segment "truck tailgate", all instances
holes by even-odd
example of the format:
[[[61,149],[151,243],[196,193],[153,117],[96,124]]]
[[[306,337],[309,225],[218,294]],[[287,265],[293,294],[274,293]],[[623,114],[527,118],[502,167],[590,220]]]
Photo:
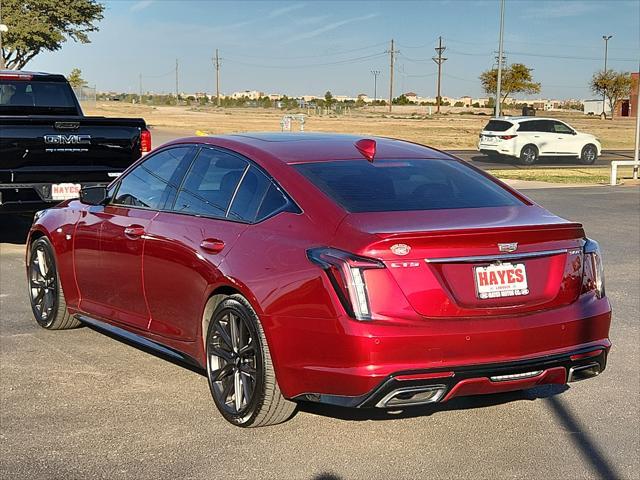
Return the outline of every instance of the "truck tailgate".
[[[141,156],[140,134],[146,125],[143,119],[65,116],[0,116],[0,150],[2,154],[0,161],[0,183],[21,183],[55,181],[104,181],[108,179],[107,173],[122,171]]]

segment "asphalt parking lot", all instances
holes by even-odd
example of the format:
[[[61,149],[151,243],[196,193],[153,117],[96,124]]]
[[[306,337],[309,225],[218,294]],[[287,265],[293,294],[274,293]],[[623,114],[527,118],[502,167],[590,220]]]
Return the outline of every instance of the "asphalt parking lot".
[[[607,290],[615,312],[610,336],[614,345],[607,370],[599,377],[567,387],[544,387],[525,392],[459,399],[440,406],[415,408],[393,414],[304,405],[291,421],[274,427],[244,430],[231,426],[222,419],[213,404],[203,375],[149,354],[87,328],[52,333],[37,327],[30,313],[24,281],[24,223],[17,219],[0,219],[0,275],[0,478],[249,478],[290,479],[536,478],[549,479],[609,478],[640,478],[640,327],[638,321],[640,306],[640,189],[636,187],[593,187],[529,190],[525,193],[555,213],[584,223],[587,233],[602,244],[607,274]]]

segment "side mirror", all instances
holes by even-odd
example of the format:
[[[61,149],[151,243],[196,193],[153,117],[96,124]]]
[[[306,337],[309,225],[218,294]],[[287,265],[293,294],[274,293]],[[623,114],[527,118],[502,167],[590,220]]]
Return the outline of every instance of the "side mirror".
[[[577,131],[574,130],[573,129],[571,134],[573,135],[577,135]]]
[[[84,187],[80,190],[80,202],[87,205],[100,205],[104,203],[107,198],[107,190],[105,186],[90,186]]]

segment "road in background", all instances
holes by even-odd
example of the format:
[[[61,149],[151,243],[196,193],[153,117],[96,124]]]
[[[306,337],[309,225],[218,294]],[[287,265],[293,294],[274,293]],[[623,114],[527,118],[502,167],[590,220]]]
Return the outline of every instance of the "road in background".
[[[27,222],[16,218],[0,221],[0,313],[0,477],[9,479],[58,478],[223,478],[246,479],[267,478],[317,480],[363,479],[470,478],[486,479],[513,478],[637,478],[640,474],[639,350],[640,260],[639,188],[633,186],[527,190],[526,194],[558,214],[583,223],[589,235],[601,243],[607,275],[607,291],[615,313],[610,335],[614,344],[606,371],[596,378],[566,386],[546,386],[524,392],[456,399],[444,405],[415,408],[393,413],[304,405],[293,419],[279,426],[247,430],[234,427],[221,418],[211,401],[205,376],[144,352],[88,328],[49,332],[36,326],[27,301],[23,240]]]
[[[609,166],[611,161],[616,160],[633,160],[633,150],[605,150],[603,153],[593,165],[583,165],[574,158],[540,158],[536,165],[526,167],[519,165],[515,159],[492,159],[474,150],[448,150],[447,152],[452,154],[466,161],[471,161],[476,166],[485,170],[493,169],[546,168],[557,167],[557,168],[578,166],[582,168]],[[190,130],[176,130],[161,128],[152,128],[152,142],[154,148],[177,138],[190,136],[194,136],[194,131]]]

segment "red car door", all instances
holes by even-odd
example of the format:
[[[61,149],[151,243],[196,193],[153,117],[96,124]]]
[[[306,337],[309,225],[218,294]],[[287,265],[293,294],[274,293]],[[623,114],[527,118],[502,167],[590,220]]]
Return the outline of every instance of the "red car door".
[[[142,255],[146,239],[146,233],[152,220],[169,199],[173,197],[177,188],[172,179],[183,174],[180,170],[181,162],[191,147],[178,147],[161,151],[148,157],[120,179],[113,189],[113,197],[106,206],[89,207],[77,225],[74,251],[76,275],[81,296],[80,309],[88,314],[141,329],[148,328],[150,318],[145,298],[142,279]]]
[[[238,238],[248,226],[247,220],[233,206],[255,198],[260,199],[264,196],[268,181],[264,175],[258,178],[257,173],[245,158],[223,151],[203,146],[194,161],[176,197],[173,213],[162,212],[151,222],[144,254],[144,275],[145,289],[151,315],[150,331],[157,334],[186,341],[194,341],[198,335],[209,286],[217,284],[225,269],[221,265]]]

